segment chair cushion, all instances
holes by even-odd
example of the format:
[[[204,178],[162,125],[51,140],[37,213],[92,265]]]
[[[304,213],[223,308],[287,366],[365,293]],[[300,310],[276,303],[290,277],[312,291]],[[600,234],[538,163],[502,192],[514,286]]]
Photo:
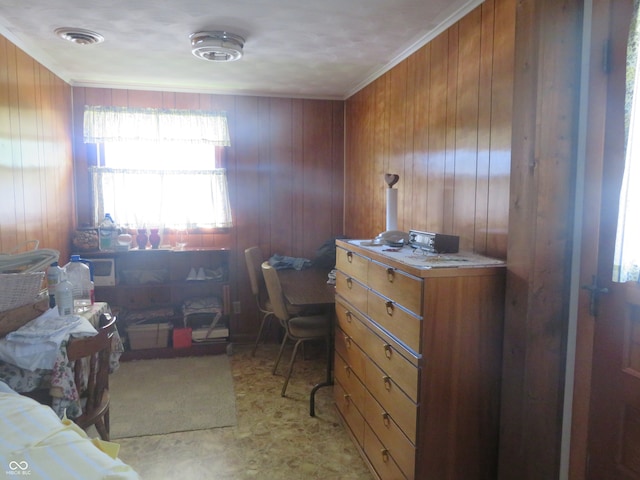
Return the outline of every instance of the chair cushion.
[[[288,321],[290,335],[299,338],[321,338],[327,336],[329,333],[330,321],[328,317],[323,315],[316,316],[293,317]]]

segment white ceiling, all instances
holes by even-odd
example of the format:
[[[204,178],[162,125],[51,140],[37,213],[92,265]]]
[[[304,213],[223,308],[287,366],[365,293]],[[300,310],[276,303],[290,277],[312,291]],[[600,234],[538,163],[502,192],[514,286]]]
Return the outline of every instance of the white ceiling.
[[[71,85],[80,86],[192,92],[336,99],[345,99],[405,58],[481,3],[481,0],[212,0],[3,0],[0,4],[0,33]],[[189,34],[205,30],[226,30],[246,38],[243,59],[230,63],[208,62],[192,56]],[[104,36],[105,43],[84,46],[71,43],[56,37],[53,32],[57,27],[72,27],[92,30]]]

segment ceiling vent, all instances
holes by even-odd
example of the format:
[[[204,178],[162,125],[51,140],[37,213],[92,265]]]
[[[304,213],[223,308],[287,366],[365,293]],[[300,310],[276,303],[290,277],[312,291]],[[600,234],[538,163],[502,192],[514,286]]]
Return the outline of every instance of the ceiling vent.
[[[243,37],[223,31],[205,31],[191,34],[190,36],[192,48],[192,52],[195,56],[204,60],[218,62],[226,62],[235,61],[241,58],[243,54],[243,48],[245,41]]]
[[[104,37],[97,33],[89,30],[74,28],[63,27],[55,30],[54,33],[61,38],[68,41],[81,45],[88,45],[100,43],[104,42]]]

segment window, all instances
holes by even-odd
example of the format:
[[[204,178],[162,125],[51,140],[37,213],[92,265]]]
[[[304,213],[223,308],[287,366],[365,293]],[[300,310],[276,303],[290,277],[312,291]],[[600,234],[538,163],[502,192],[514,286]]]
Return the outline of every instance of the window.
[[[636,2],[632,19],[627,50],[627,75],[625,124],[626,130],[626,151],[625,168],[620,197],[618,223],[613,274],[613,280],[618,282],[639,281],[640,261],[640,223],[638,219],[638,210],[640,210],[640,67],[638,49],[640,42],[640,24],[638,20],[638,3]]]
[[[94,220],[97,225],[107,213],[111,213],[120,225],[130,228],[152,227],[189,228],[227,228],[232,226],[225,169],[216,166],[219,145],[229,145],[225,115],[222,127],[219,123],[220,113],[167,110],[85,107],[85,142],[103,145],[97,166],[90,169],[94,202]]]

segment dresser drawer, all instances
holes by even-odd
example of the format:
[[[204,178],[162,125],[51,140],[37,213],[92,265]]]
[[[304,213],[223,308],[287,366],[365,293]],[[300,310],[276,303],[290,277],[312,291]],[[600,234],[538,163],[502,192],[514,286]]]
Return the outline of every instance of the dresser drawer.
[[[365,384],[369,391],[385,410],[391,414],[397,424],[411,441],[415,444],[416,436],[417,406],[398,386],[393,378],[385,373],[370,360],[364,362],[365,366]]]
[[[422,319],[402,308],[395,302],[381,296],[370,290],[368,292],[367,311],[369,316],[378,324],[403,343],[410,349],[417,354],[421,354],[421,337]]]
[[[401,471],[391,453],[379,440],[369,426],[365,422],[364,437],[364,450],[366,455],[378,474],[381,480],[402,480],[407,478]]]
[[[359,343],[366,355],[370,358],[408,395],[417,404],[418,398],[419,371],[417,366],[413,364],[402,354],[397,345],[385,340],[367,328],[363,340]],[[402,348],[402,352],[407,356],[408,352]]]
[[[356,308],[366,313],[367,309],[367,292],[368,290],[366,286],[358,281],[353,277],[348,276],[344,273],[340,271],[336,271],[336,293],[342,296]]]
[[[408,479],[413,479],[415,475],[415,463],[416,451],[415,446],[406,436],[387,411],[386,412],[368,392],[365,397],[365,405],[364,416],[367,422],[385,448],[389,450],[396,463]]]
[[[365,326],[368,322],[362,313],[354,309],[340,297],[336,296],[336,318],[337,324],[342,331],[356,341],[360,345],[362,346],[364,341],[364,336],[368,328]]]
[[[359,445],[362,447],[364,440],[364,419],[362,414],[356,407],[351,396],[342,386],[337,380],[333,385],[334,399],[337,408],[344,421],[347,425]]]
[[[338,328],[335,329],[335,349],[345,362],[364,383],[365,375],[365,356],[361,349],[353,339]]]
[[[369,259],[353,252],[339,247],[336,247],[336,268],[346,274],[346,275],[357,279],[363,283],[367,282],[368,275]]]
[[[358,344],[366,355],[375,361],[381,369],[391,376],[405,393],[417,403],[418,371],[418,359],[394,340],[379,329],[370,328],[371,323],[358,312],[352,309],[338,297],[336,301],[336,311],[337,323],[342,333]]]
[[[412,276],[394,268],[375,262],[370,262],[368,270],[368,286],[377,291],[384,296],[403,306],[417,315],[421,315],[422,309],[422,297],[423,283],[422,279]]]
[[[353,370],[339,354],[335,354],[334,373],[336,381],[340,382],[345,392],[350,397],[350,401],[360,412],[364,412],[365,396],[365,388]]]

